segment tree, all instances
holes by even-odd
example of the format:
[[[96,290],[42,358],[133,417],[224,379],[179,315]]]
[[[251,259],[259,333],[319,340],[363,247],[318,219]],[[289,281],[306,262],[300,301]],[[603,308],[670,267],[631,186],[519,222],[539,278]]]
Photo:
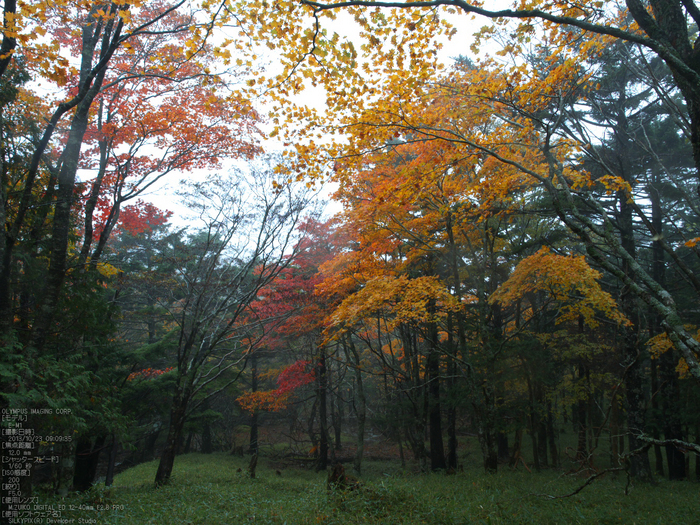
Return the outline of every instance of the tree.
[[[272,187],[273,175],[269,168],[245,174],[237,173],[228,178],[213,176],[203,183],[193,183],[190,204],[198,214],[204,226],[182,246],[175,262],[174,283],[170,291],[169,314],[178,331],[175,353],[175,391],[172,399],[168,434],[155,479],[156,486],[169,482],[180,437],[188,416],[206,399],[220,392],[237,378],[237,374],[223,385],[217,385],[216,381],[229,371],[241,365],[254,349],[256,342],[245,344],[248,328],[241,325],[246,312],[261,290],[279,276],[280,272],[294,260],[295,252],[287,253],[294,245],[294,231],[308,205],[308,191],[290,186],[276,191]]]
[[[294,361],[277,373],[277,389],[258,391],[254,375],[251,381],[251,391],[240,397],[238,401],[252,413],[251,437],[257,430],[257,410],[278,411],[288,407],[297,389],[314,381],[316,386],[311,420],[308,422],[309,436],[318,453],[317,469],[326,469],[328,461],[334,450],[329,448],[331,443],[328,421],[328,399],[332,394],[333,389],[329,358],[333,351],[323,340],[322,331],[328,305],[314,292],[321,279],[319,269],[333,254],[338,248],[338,239],[332,221],[322,222],[309,216],[298,228],[302,237],[294,250],[296,254],[293,262],[282,270],[276,280],[262,290],[259,298],[251,306],[251,323],[260,328],[260,346],[265,349],[266,357],[276,363]],[[314,428],[316,411],[318,412],[319,426],[318,438]]]
[[[0,317],[4,330],[12,330],[12,280],[17,268],[15,252],[30,232],[34,240],[46,238],[49,263],[44,289],[36,294],[39,305],[32,323],[31,345],[39,348],[52,329],[53,313],[72,254],[68,253],[70,230],[76,208],[82,208],[84,235],[79,263],[96,262],[117,219],[120,203],[139,194],[157,179],[172,170],[215,165],[220,156],[252,155],[256,146],[249,140],[256,115],[239,91],[223,92],[222,67],[230,67],[230,53],[225,48],[231,41],[215,47],[206,42],[215,23],[223,23],[228,15],[216,8],[192,9],[183,2],[157,2],[128,6],[121,3],[64,3],[21,7],[20,11],[6,17],[5,44],[11,35],[17,44],[7,56],[56,87],[57,100],[43,106],[48,124],[35,130],[30,156],[10,195],[3,198],[7,216],[0,241],[2,270],[0,280]],[[83,189],[76,181],[77,169],[96,167],[97,173],[86,196],[84,209],[75,198]],[[95,207],[101,206],[104,221],[101,241],[92,246]],[[94,142],[98,159],[87,165],[81,147],[84,141]],[[58,52],[62,45],[80,59],[78,69]],[[152,156],[137,153],[146,143],[158,152]],[[126,141],[131,141],[129,152],[112,155]],[[36,38],[46,34],[51,44],[39,43]],[[212,155],[211,144],[220,144],[219,155]],[[113,205],[105,210],[108,194],[112,193]],[[31,212],[40,200],[40,214]],[[9,4],[4,6],[7,12],[17,11]]]
[[[455,193],[454,202],[466,207],[479,202],[479,212],[485,213],[489,206],[517,213],[530,198],[546,206],[538,213],[561,233],[563,225],[588,255],[590,263],[618,280],[623,312],[635,322],[640,300],[653,312],[692,370],[697,365],[699,347],[692,328],[684,325],[695,317],[688,309],[682,310],[668,287],[660,282],[639,256],[640,243],[656,243],[688,282],[695,283],[693,266],[687,264],[683,251],[693,247],[693,238],[686,237],[687,246],[665,243],[653,226],[643,191],[632,183],[652,166],[638,167],[621,163],[636,147],[652,158],[660,147],[643,136],[661,114],[674,115],[678,122],[694,121],[676,102],[677,79],[669,83],[648,51],[638,53],[633,97],[618,89],[609,99],[619,99],[617,110],[603,101],[611,86],[603,86],[602,58],[614,39],[546,22],[539,32],[523,23],[515,28],[515,42],[499,52],[503,59],[486,58],[473,67],[461,64],[436,79],[431,38],[440,28],[436,10],[400,11],[379,9],[383,4],[353,2],[313,6],[312,28],[305,25],[303,4],[290,4],[299,14],[284,33],[299,36],[298,42],[309,47],[286,56],[290,86],[298,89],[297,76],[315,79],[326,87],[330,109],[324,118],[309,114],[309,120],[331,132],[344,133],[344,139],[323,148],[328,158],[335,160],[335,177],[346,187],[362,172],[357,194],[347,200],[366,211],[356,221],[376,243],[365,251],[364,269],[384,263],[405,234],[418,249],[400,252],[403,258],[436,248],[408,224],[419,226],[434,236],[435,220],[418,204],[406,214],[407,200],[401,190],[415,181],[416,192],[449,210],[450,200],[444,204],[423,189],[433,181],[414,177],[410,170],[421,164],[423,171],[449,182],[472,179]],[[633,450],[639,448],[634,440],[644,432],[643,368],[638,355],[643,349],[634,329],[627,330],[624,359]],[[360,59],[353,46],[320,30],[323,15],[346,6],[366,33],[367,41]],[[598,103],[614,138],[607,142],[592,132],[585,118],[595,119],[593,110],[585,115],[580,108]],[[697,197],[684,190],[686,177],[674,167],[652,168],[665,170],[690,210],[696,208]],[[485,308],[482,318],[492,324],[493,336],[502,331],[502,312]],[[379,152],[397,150],[406,169],[382,161]],[[629,27],[625,12],[600,12],[600,16]],[[375,201],[367,202],[366,193],[384,184],[391,188]],[[257,23],[274,27],[287,13],[256,18]],[[488,218],[484,221],[484,245],[500,239],[489,229]],[[299,152],[318,155],[319,148],[309,141]],[[362,60],[365,64],[362,74],[350,72],[353,63]],[[483,280],[484,286],[498,285],[498,273]],[[401,172],[401,178],[388,176],[385,184],[380,178],[392,170]],[[493,249],[486,261],[498,261],[499,248]],[[497,336],[489,339],[494,348],[504,349]],[[644,118],[625,115],[638,109]],[[532,53],[526,54],[525,40],[529,39]],[[289,108],[294,116],[306,116],[295,108]],[[416,7],[411,2],[394,7]]]
[[[265,10],[266,3],[254,4],[259,13],[250,22],[250,31],[260,35],[272,31],[281,35],[274,45],[283,51],[284,72],[269,84],[284,84],[278,98],[276,123],[304,120],[339,139],[320,148],[310,132],[290,131],[302,159],[317,157],[322,148],[330,160],[357,158],[380,147],[396,133],[412,133],[427,140],[461,143],[465,149],[489,156],[536,182],[553,197],[552,204],[561,221],[585,243],[596,263],[612,274],[637,298],[653,309],[689,367],[692,376],[700,381],[700,345],[686,329],[672,295],[634,260],[634,254],[602,224],[589,220],[587,208],[601,207],[594,197],[578,203],[573,194],[584,186],[573,187],[575,166],[581,159],[581,142],[569,135],[564,116],[575,109],[576,89],[593,79],[582,68],[614,40],[637,44],[662,59],[672,73],[673,86],[683,95],[688,132],[697,173],[699,154],[698,71],[689,37],[700,12],[693,3],[670,0],[652,2],[649,11],[637,0],[627,2],[628,9],[620,11],[613,6],[536,6],[526,9],[490,11],[466,2],[381,2],[355,0],[333,3],[304,1],[286,3],[287,9]],[[430,81],[441,68],[437,62],[438,38],[454,31],[440,12],[441,5],[449,12],[473,13],[501,20],[513,19],[512,39],[500,54],[513,57],[507,66],[488,60],[453,84],[454,90]],[[323,116],[312,110],[284,105],[283,97],[304,88],[305,78],[325,86],[329,109]],[[366,40],[359,55],[353,44],[323,29],[322,22],[341,8],[353,17]],[[463,102],[461,114],[445,126],[417,118],[442,89],[446,102],[456,95]],[[522,58],[528,46],[540,38],[549,51],[546,68],[525,65]],[[599,181],[613,191],[625,191],[624,180],[615,177]],[[485,127],[470,126],[468,134],[461,128],[466,116]],[[483,96],[492,101],[492,106],[477,103]],[[353,135],[349,146],[345,146],[343,134]],[[482,35],[492,35],[498,28],[489,28]],[[616,254],[613,260],[605,255],[610,249]],[[601,250],[597,239],[604,239],[605,249]],[[305,169],[312,177],[322,170],[317,171]],[[455,100],[444,107],[457,108]]]
[[[0,338],[13,363],[7,373],[14,379],[3,384],[3,401],[41,406],[57,401],[79,404],[86,400],[67,391],[65,398],[43,384],[32,371],[71,362],[69,376],[95,382],[94,355],[107,349],[102,328],[115,327],[105,290],[111,269],[101,260],[122,206],[171,170],[216,167],[221,156],[248,158],[260,151],[255,143],[257,115],[241,91],[230,90],[219,73],[231,70],[229,43],[210,45],[207,41],[215,24],[229,16],[218,9],[160,0],[128,5],[122,2],[63,2],[33,5],[5,3],[2,81],[14,83],[14,95],[3,100],[3,144],[12,144],[17,155],[4,148],[0,242]],[[17,75],[25,77],[30,74],[53,90],[52,94],[39,97]],[[81,291],[85,308],[100,296],[106,307],[92,306],[89,317],[80,315],[77,291]],[[88,169],[97,173],[88,183],[79,181]],[[84,383],[76,391],[89,391]],[[97,321],[98,312],[108,317]],[[86,429],[79,421],[75,428]]]
[[[574,28],[646,47],[661,58],[672,72],[675,83],[685,99],[691,125],[691,140],[697,173],[700,177],[700,77],[700,64],[695,57],[700,45],[698,40],[691,44],[692,36],[700,22],[700,9],[695,3],[682,0],[653,0],[647,5],[639,0],[625,0],[626,10],[619,12],[616,3],[606,10],[606,4],[601,2],[588,6],[563,4],[555,5],[536,4],[525,9],[515,2],[514,8],[495,11],[461,0],[436,0],[409,2],[391,2],[356,0],[328,3],[300,0],[300,4],[311,8],[318,25],[318,16],[325,11],[352,8],[356,14],[358,8],[386,8],[431,11],[440,6],[447,8],[448,12],[459,10],[467,14],[474,14],[493,19],[522,19],[516,30],[515,46],[528,42],[535,29],[531,21],[535,19],[542,19],[545,31],[556,31],[559,26]],[[371,26],[365,18],[364,27]]]

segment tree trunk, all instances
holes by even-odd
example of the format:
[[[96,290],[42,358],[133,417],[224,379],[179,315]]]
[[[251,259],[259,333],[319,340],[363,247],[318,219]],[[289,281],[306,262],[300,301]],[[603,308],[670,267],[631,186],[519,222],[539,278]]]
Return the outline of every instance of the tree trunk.
[[[508,434],[502,431],[499,431],[497,437],[498,457],[500,462],[508,463],[510,459],[510,451],[509,447]]]
[[[429,351],[427,363],[429,388],[428,389],[430,432],[430,440],[431,470],[447,469],[445,458],[442,432],[440,392],[440,356],[437,338],[438,338],[437,323],[431,323],[428,329],[429,333]]]
[[[312,404],[310,416],[308,421],[307,430],[307,434],[312,445],[312,449],[314,452],[314,457],[317,457],[318,451],[318,440],[314,429],[314,425],[315,421],[318,403],[318,396],[315,396]]]
[[[575,415],[576,429],[578,438],[577,445],[576,459],[580,462],[587,461],[588,456],[587,435],[587,417],[586,403],[584,399],[579,399],[576,405]],[[578,367],[578,372],[577,383],[582,383],[586,376],[586,367],[582,360]],[[583,330],[583,324],[581,319],[580,322],[580,330]]]
[[[537,419],[535,412],[533,395],[531,382],[528,377],[529,410],[529,415],[528,420],[529,432],[531,440],[534,467],[539,472],[541,468],[540,447],[538,446]]]
[[[192,441],[194,436],[194,431],[190,431],[187,433],[187,437],[184,442],[184,449],[180,443],[178,446],[178,454],[189,454],[191,450]]]
[[[106,435],[100,435],[93,441],[89,436],[84,436],[79,439],[76,445],[76,454],[75,471],[73,479],[73,488],[77,491],[84,491],[89,489],[92,485],[95,479],[100,453],[106,440]]]
[[[519,460],[521,460],[522,448],[522,436],[523,430],[521,426],[518,426],[515,433],[513,447],[512,452],[509,463],[510,468],[516,468]]]
[[[317,396],[319,401],[319,422],[320,432],[319,455],[316,470],[319,471],[326,470],[328,463],[328,439],[327,416],[327,386],[326,363],[326,358],[325,347],[321,346],[320,351],[317,376],[318,380]]]
[[[496,472],[498,468],[498,457],[497,434],[495,416],[495,410],[493,398],[493,394],[490,390],[490,385],[485,385],[482,387],[483,401],[483,407],[475,406],[475,412],[479,420],[478,436],[482,451],[484,462],[484,467],[487,472]]]
[[[536,421],[538,455],[541,467],[548,467],[547,452],[547,429],[546,418],[544,413],[545,407],[543,389],[541,382],[536,381],[535,385],[535,409],[534,414]]]
[[[258,454],[258,414],[257,410],[254,410],[251,417],[249,448],[249,454]],[[251,356],[251,392],[257,392],[258,390],[257,357],[254,351]]]
[[[82,58],[79,88],[79,96],[83,97],[77,104],[61,159],[61,166],[58,176],[58,187],[49,246],[49,266],[43,292],[38,303],[32,338],[32,343],[37,350],[41,351],[51,330],[66,272],[67,255],[70,244],[70,231],[72,223],[71,210],[74,198],[76,177],[80,156],[81,148],[88,125],[91,106],[101,89],[106,70],[107,60],[116,50],[123,23],[119,17],[115,15],[114,20],[107,22],[103,30],[101,55],[99,59],[104,66],[91,76],[97,41],[91,24],[86,24],[83,28],[82,43]],[[112,14],[116,15],[115,6],[112,6]]]
[[[644,431],[645,426],[644,409],[646,399],[645,398],[643,388],[643,370],[637,355],[628,357],[634,360],[628,366],[626,386],[628,434],[629,450],[634,451],[640,448],[644,443],[639,440],[637,436]],[[646,451],[640,454],[635,454],[630,457],[630,473],[632,477],[642,481],[647,481],[651,480],[651,472],[648,455]]]
[[[684,437],[682,430],[681,417],[679,406],[680,402],[680,393],[675,366],[676,359],[673,351],[669,350],[659,357],[661,388],[662,417],[664,437],[668,440],[675,439],[683,441]],[[669,480],[680,480],[686,478],[685,456],[678,448],[670,444],[665,446],[668,469]]]
[[[659,430],[663,423],[661,416],[661,412],[658,401],[659,386],[658,385],[658,359],[651,359],[651,403],[652,413],[653,415],[651,433],[653,439],[660,441],[661,435]],[[661,447],[658,443],[654,443],[653,447],[655,463],[655,471],[657,475],[664,476],[663,458],[662,454]],[[650,337],[654,337],[653,329],[650,329]]]
[[[162,429],[162,426],[159,422],[156,430],[150,434],[147,435],[145,439],[145,443],[143,451],[141,455],[141,461],[148,461],[155,458],[155,446],[158,438]]]
[[[178,391],[173,401],[169,426],[168,433],[155,478],[155,486],[158,487],[168,483],[172,473],[175,457],[177,453],[186,417],[186,411],[189,399],[186,393]]]
[[[622,451],[619,449],[620,437],[620,416],[619,401],[614,392],[611,400],[610,419],[609,429],[610,441],[610,463],[612,467],[618,466],[620,456]]]
[[[559,456],[557,444],[557,438],[554,425],[554,416],[551,401],[547,400],[547,413],[546,430],[551,458],[552,467],[559,467]]]
[[[700,454],[695,453],[695,477],[696,477],[695,481],[700,482]],[[697,423],[695,429],[695,441],[696,443],[700,442],[700,423]]]
[[[355,404],[357,419],[357,423],[356,452],[353,463],[353,467],[357,475],[361,475],[361,469],[364,450],[364,442],[366,411],[366,401],[360,364],[360,357],[357,351],[350,335],[344,339],[345,342],[344,347],[348,361],[353,363],[355,374]],[[348,352],[349,351],[352,357],[351,361]]]
[[[628,438],[630,451],[634,451],[644,444],[638,440],[637,436],[645,431],[646,417],[646,398],[644,392],[644,369],[640,357],[640,344],[638,338],[637,331],[639,324],[639,317],[635,297],[626,286],[622,291],[620,303],[623,311],[632,324],[624,329],[623,346],[623,352],[627,371],[625,381],[627,406]],[[627,193],[621,192],[619,196],[620,204],[620,242],[622,246],[632,259],[636,259],[636,246],[634,236],[633,211],[628,201]],[[651,470],[647,451],[630,457],[630,475],[642,481],[651,480]],[[626,260],[623,264],[623,270],[626,275],[631,275],[631,266]],[[625,173],[625,180],[630,179],[629,175]]]
[[[205,454],[209,454],[213,453],[213,447],[211,431],[211,426],[209,422],[205,420],[204,427],[202,433],[202,445],[201,452]]]
[[[331,398],[331,420],[334,431],[334,446],[336,452],[342,450],[342,398],[341,400],[338,393]]]
[[[447,373],[448,377],[447,381],[448,393],[447,424],[448,443],[447,464],[448,469],[457,469],[458,463],[457,449],[458,445],[456,430],[457,418],[455,383],[456,368],[455,363],[456,346],[454,342],[453,312],[448,312],[448,342],[449,352],[447,356]]]
[[[105,486],[108,487],[112,485],[114,477],[116,460],[118,449],[118,442],[115,434],[112,434],[112,443],[106,475],[105,482]]]

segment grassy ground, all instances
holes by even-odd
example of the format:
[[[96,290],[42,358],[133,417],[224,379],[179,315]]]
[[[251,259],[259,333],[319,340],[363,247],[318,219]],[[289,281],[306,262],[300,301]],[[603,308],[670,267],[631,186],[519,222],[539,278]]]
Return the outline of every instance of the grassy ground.
[[[301,525],[308,524],[470,524],[474,523],[597,524],[700,524],[700,483],[660,481],[657,485],[632,486],[625,496],[626,476],[601,478],[573,497],[552,500],[541,495],[564,495],[579,486],[582,480],[562,476],[556,472],[532,473],[506,470],[489,476],[478,469],[466,470],[453,476],[441,474],[412,474],[400,469],[397,462],[367,462],[365,469],[362,489],[347,493],[327,493],[326,474],[308,470],[287,468],[278,475],[274,466],[261,457],[256,480],[246,475],[247,459],[220,454],[208,455],[191,454],[177,457],[171,484],[159,489],[152,488],[157,462],[142,464],[119,475],[110,489],[97,486],[87,493],[66,498],[40,497],[40,503],[67,506],[60,517],[84,523],[132,525],[159,524],[241,524],[245,523]]]

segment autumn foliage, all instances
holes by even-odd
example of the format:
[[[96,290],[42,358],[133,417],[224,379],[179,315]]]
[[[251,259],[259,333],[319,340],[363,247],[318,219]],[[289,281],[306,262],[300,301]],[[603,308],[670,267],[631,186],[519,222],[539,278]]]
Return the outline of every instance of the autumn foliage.
[[[152,379],[172,371],[174,367],[170,367],[163,369],[158,369],[148,368],[133,372],[127,377],[127,381],[142,381]]]
[[[277,411],[282,410],[287,407],[297,389],[315,381],[315,375],[311,361],[300,360],[282,369],[276,380],[277,388],[273,390],[265,391],[250,392],[238,397],[237,401],[243,410],[251,413],[258,410]]]
[[[607,432],[610,464],[623,464],[632,478],[651,479],[647,449],[667,447],[667,464],[677,478],[687,474],[677,445],[700,433],[694,407],[700,372],[697,301],[700,294],[698,175],[700,171],[700,40],[696,39],[700,13],[694,2],[671,0],[584,3],[517,1],[508,10],[451,0],[416,2],[283,0],[66,2],[5,2],[0,70],[0,198],[0,324],[2,400],[10,404],[75,404],[74,425],[86,448],[111,436],[116,452],[119,440],[160,441],[163,451],[156,484],[168,482],[180,444],[238,439],[234,426],[250,426],[251,449],[257,451],[257,415],[264,410],[291,417],[296,440],[311,442],[322,470],[349,432],[355,432],[354,469],[360,473],[367,428],[411,452],[421,468],[456,472],[465,438],[478,442],[487,471],[524,464],[521,437],[527,431],[536,469],[562,465],[561,428],[571,428],[577,440],[573,463],[591,469]],[[173,214],[147,201],[149,191],[183,177],[179,188],[200,226],[169,227]],[[330,219],[310,208],[310,191],[327,180],[343,210]],[[462,15],[485,17],[469,53],[451,45]],[[261,172],[251,168],[270,138],[283,149]],[[93,390],[103,392],[104,417],[95,418]],[[160,400],[150,417],[140,412],[149,395]],[[131,437],[124,430],[129,419],[144,423]],[[159,391],[157,377],[167,373],[176,379]],[[89,455],[67,447],[64,455]]]

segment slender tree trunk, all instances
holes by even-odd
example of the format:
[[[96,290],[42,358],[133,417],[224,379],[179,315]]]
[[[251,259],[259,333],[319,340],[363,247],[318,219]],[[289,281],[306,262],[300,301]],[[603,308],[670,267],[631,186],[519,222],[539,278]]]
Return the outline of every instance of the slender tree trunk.
[[[695,481],[700,482],[700,454],[695,454]],[[700,442],[700,423],[697,423],[695,427],[695,439],[696,443]]]
[[[453,312],[448,312],[448,342],[449,352],[447,356],[447,372],[448,376],[447,380],[448,396],[447,421],[448,446],[447,461],[447,469],[457,469],[458,463],[457,449],[458,445],[456,429],[457,419],[457,415],[455,386],[455,379],[456,373],[455,360],[456,346],[454,342]]]
[[[330,400],[331,410],[331,424],[333,428],[334,434],[334,450],[338,451],[342,450],[341,435],[341,426],[339,414],[339,406],[340,402],[336,396],[332,395]]]
[[[320,351],[317,376],[318,380],[317,396],[319,401],[319,422],[320,432],[319,455],[316,470],[319,471],[326,470],[328,463],[328,439],[327,416],[327,386],[326,363],[326,358],[325,347],[321,346]]]
[[[318,453],[318,439],[316,435],[314,426],[318,404],[318,396],[315,396],[313,402],[309,419],[307,427],[307,434],[312,444],[312,451],[313,449],[316,456]]]
[[[517,468],[518,462],[522,460],[522,438],[523,430],[522,426],[519,422],[515,432],[513,445],[512,452],[510,456],[509,465],[510,468]]]
[[[652,175],[652,184],[648,191],[652,206],[652,225],[656,241],[652,239],[652,278],[662,286],[666,285],[665,254],[660,240],[663,236],[663,214],[661,205],[660,178],[655,169]],[[659,405],[659,398],[668,392],[659,388],[659,359],[651,359],[651,388],[652,392],[651,405],[653,415],[652,436],[655,440],[660,438],[660,430],[664,425],[664,415],[662,409]],[[650,308],[649,317],[649,334],[650,338],[662,333],[660,317]],[[654,443],[655,470],[658,475],[664,476],[663,459],[660,445]],[[662,398],[663,408],[666,408],[665,400]],[[670,461],[669,462],[669,477],[673,476],[670,471]],[[672,455],[671,460],[676,460]]]
[[[437,323],[430,323],[429,328],[429,350],[427,366],[429,376],[428,380],[429,384],[428,392],[430,429],[430,438],[431,470],[446,469],[446,465],[442,432],[440,393],[440,355],[437,338],[438,338]]]
[[[527,382],[528,387],[529,411],[528,423],[531,440],[534,467],[539,472],[541,468],[540,449],[538,445],[537,422],[537,417],[535,411],[534,395],[532,382],[528,373]]]
[[[335,397],[336,401],[337,419],[334,427],[335,431],[335,446],[337,451],[342,450],[342,428],[344,416],[344,401],[340,394],[340,387],[339,385],[337,394]]]
[[[548,467],[547,452],[547,428],[545,412],[545,407],[543,387],[540,381],[536,381],[534,395],[535,393],[535,410],[534,414],[536,419],[536,429],[538,437],[537,441],[538,455],[541,467]]]
[[[162,426],[159,422],[156,430],[150,434],[145,437],[145,443],[143,451],[141,455],[141,461],[148,461],[155,458],[155,446],[162,429]]]
[[[665,439],[671,439],[684,440],[679,410],[680,398],[680,393],[675,366],[676,359],[673,351],[669,350],[659,357],[661,383],[662,381],[661,394],[663,430]],[[670,444],[665,446],[668,469],[669,480],[680,480],[686,478],[685,455],[676,447]]]
[[[620,434],[620,416],[619,401],[614,393],[611,402],[609,431],[610,437],[610,464],[614,467],[618,466],[621,451],[619,450]]]
[[[364,442],[366,411],[366,401],[363,382],[362,373],[360,366],[360,357],[350,335],[345,337],[345,350],[348,361],[353,363],[355,374],[355,401],[357,420],[356,452],[353,463],[353,467],[357,475],[361,475],[362,462],[364,451]],[[352,360],[350,358],[351,354]]]
[[[583,383],[587,374],[587,367],[581,356],[578,365],[578,376],[576,380],[579,392],[579,400],[576,406],[576,427],[578,438],[576,459],[580,462],[587,461],[588,457],[587,434],[587,420],[586,399],[580,398],[580,391],[587,392],[586,398],[590,395],[585,387],[583,387]],[[583,316],[579,316],[578,323],[578,330],[582,337],[585,329]]]
[[[637,333],[639,322],[639,317],[635,300],[629,289],[625,288],[622,293],[621,304],[623,311],[631,322],[632,326],[625,328],[623,341],[625,362],[627,369],[625,381],[627,406],[628,438],[630,451],[635,451],[643,445],[637,437],[645,431],[646,419],[646,399],[644,391],[645,372],[640,357],[640,345]],[[636,257],[636,250],[633,227],[632,210],[626,194],[620,194],[620,205],[621,245],[632,257]],[[640,480],[651,480],[651,470],[647,452],[630,456],[630,472],[632,476]],[[630,273],[629,265],[625,262],[622,268],[626,275]]]
[[[551,401],[547,400],[547,413],[546,430],[551,458],[552,467],[559,467],[559,456],[557,444],[557,438],[554,423],[554,415]]]
[[[213,447],[211,430],[211,426],[209,422],[205,420],[204,427],[202,433],[202,445],[201,452],[204,454],[209,454],[213,453]]]
[[[478,436],[481,447],[484,460],[484,467],[487,472],[496,472],[498,468],[498,451],[495,407],[491,385],[486,384],[482,386],[482,398],[483,406],[476,406],[475,411],[479,421]]]
[[[650,370],[651,368],[651,405],[653,417],[651,430],[652,438],[659,441],[661,437],[660,428],[663,424],[661,417],[661,412],[658,401],[659,386],[658,383],[658,366],[657,359],[651,359]],[[664,476],[663,458],[660,444],[656,443],[653,445],[655,465],[655,471],[657,475]],[[653,330],[650,330],[650,337],[653,337]]]
[[[49,267],[43,292],[39,300],[32,338],[33,346],[41,351],[50,333],[66,272],[67,255],[70,243],[71,213],[75,190],[75,183],[81,148],[88,125],[91,106],[101,88],[106,70],[106,65],[96,74],[90,74],[96,46],[99,34],[94,34],[94,29],[89,23],[83,27],[83,50],[79,88],[82,98],[78,103],[72,119],[70,129],[61,160],[61,168],[58,174],[58,188],[52,223],[52,230],[49,247]],[[108,21],[103,29],[101,54],[98,60],[107,59],[115,52],[123,23],[119,17],[115,16],[115,21]],[[116,15],[116,6],[111,6],[112,14]]]
[[[257,410],[254,410],[251,417],[250,433],[249,454],[258,454],[258,414]],[[257,392],[258,390],[257,357],[253,351],[250,359],[251,365],[251,392]]]

